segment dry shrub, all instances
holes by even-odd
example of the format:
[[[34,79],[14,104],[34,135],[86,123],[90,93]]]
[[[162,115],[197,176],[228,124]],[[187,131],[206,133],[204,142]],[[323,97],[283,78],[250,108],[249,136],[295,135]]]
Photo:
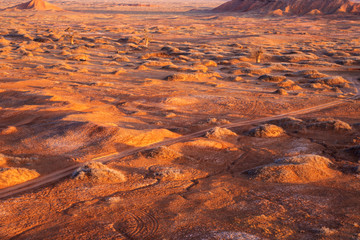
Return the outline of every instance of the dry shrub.
[[[89,163],[82,167],[77,169],[73,174],[73,178],[77,180],[89,180],[94,182],[103,183],[115,183],[122,182],[126,181],[126,178],[124,174],[118,170],[112,169],[103,164],[99,162],[91,162],[93,163]]]
[[[0,168],[0,188],[3,188],[22,183],[38,177],[39,177],[39,173],[38,173],[34,170],[32,170],[24,168]]]
[[[252,169],[245,172],[246,174],[250,175],[251,178],[267,182],[284,183],[305,183],[317,181],[334,177],[339,175],[340,173],[330,168],[332,162],[327,158],[322,156],[310,154],[304,155],[298,155],[298,156],[282,158],[275,161],[274,163]]]
[[[285,131],[280,127],[275,125],[269,124],[263,124],[265,125],[261,125],[249,131],[249,135],[255,137],[268,138],[273,137],[277,137],[281,136],[285,134]]]

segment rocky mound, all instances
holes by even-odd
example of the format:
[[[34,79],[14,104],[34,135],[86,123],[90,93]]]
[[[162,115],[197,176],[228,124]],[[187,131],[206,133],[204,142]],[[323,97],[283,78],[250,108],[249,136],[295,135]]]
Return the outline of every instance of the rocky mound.
[[[86,165],[76,170],[73,174],[73,178],[79,180],[89,180],[94,182],[107,183],[115,183],[122,182],[126,181],[126,178],[124,174],[118,170],[112,169],[103,164],[99,162],[94,162]]]
[[[221,5],[212,11],[221,12],[231,11],[242,12],[255,12],[265,14],[270,14],[277,13],[277,15],[300,15],[320,13],[324,14],[345,13],[360,13],[360,3],[354,3],[348,0],[232,0],[228,2]]]
[[[278,137],[284,134],[286,132],[280,127],[275,125],[269,124],[263,124],[265,125],[261,125],[249,131],[249,135],[255,137],[262,137],[260,138],[268,137],[266,138],[273,137]]]
[[[31,170],[24,168],[0,168],[0,189],[3,188],[22,183],[38,177],[40,175],[35,170]]]
[[[326,130],[345,131],[351,131],[352,129],[352,127],[347,123],[337,119],[329,118],[318,118],[310,120],[306,127],[310,129]]]
[[[230,130],[226,128],[215,127],[207,132],[205,136],[208,138],[218,139],[222,139],[224,140],[228,138],[236,138],[237,136],[237,134]]]
[[[247,171],[246,174],[250,175],[254,179],[259,180],[267,182],[286,183],[304,183],[317,181],[333,177],[340,173],[328,167],[333,163],[327,158],[317,155],[307,154],[309,155],[300,155],[292,157],[282,158],[277,160],[272,164],[267,165],[263,166],[253,169]]]
[[[20,4],[10,8],[8,9],[20,9],[24,10],[28,9],[35,10],[55,10],[57,11],[62,10],[62,9],[54,5],[42,0],[32,0],[29,2]]]

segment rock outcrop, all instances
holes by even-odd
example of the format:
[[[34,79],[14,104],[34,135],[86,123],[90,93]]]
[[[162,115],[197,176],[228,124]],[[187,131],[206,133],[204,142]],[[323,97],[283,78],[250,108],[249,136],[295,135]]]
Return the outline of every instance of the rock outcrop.
[[[265,14],[270,14],[276,11],[277,13],[282,12],[276,15],[293,15],[318,14],[350,13],[360,13],[360,3],[355,3],[348,0],[232,0],[228,2],[221,5],[212,11],[219,12],[226,12],[230,11],[235,12],[253,12]]]
[[[31,0],[31,1],[17,5],[13,7],[9,8],[10,9],[14,9],[25,10],[29,9],[34,10],[55,10],[57,11],[62,10],[62,9],[54,5],[42,0]]]

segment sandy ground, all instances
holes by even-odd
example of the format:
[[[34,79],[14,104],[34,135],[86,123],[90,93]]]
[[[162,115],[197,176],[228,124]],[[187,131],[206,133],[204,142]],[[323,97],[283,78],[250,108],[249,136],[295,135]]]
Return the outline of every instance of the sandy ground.
[[[360,34],[359,17],[324,17],[278,18],[182,12],[186,10],[208,8],[205,4],[178,5],[178,12],[166,12],[160,3],[149,12],[150,6],[120,6],[109,9],[109,5],[90,3],[86,7],[65,1],[61,7],[71,11],[59,12],[9,11],[0,13],[0,146],[0,196],[8,186],[51,174],[103,156],[112,156],[105,166],[90,165],[77,170],[74,174],[43,186],[0,199],[0,239],[360,239],[360,166],[360,103],[356,97],[360,74]],[[279,169],[269,170],[270,178],[250,176],[248,170],[273,164],[274,160],[306,154],[321,155],[332,163],[323,167],[329,174],[320,179],[320,165],[299,168],[296,164],[282,176]],[[265,123],[281,127],[283,132],[253,134]],[[227,130],[219,127],[254,119],[250,125],[240,124]],[[174,142],[149,149],[145,146],[170,140]],[[303,113],[290,118],[285,114],[305,108]],[[334,106],[324,109],[315,109],[320,105],[334,102]],[[268,121],[270,117],[285,113],[281,120]],[[256,51],[261,51],[261,63],[255,63]],[[115,154],[133,150],[132,154],[122,157]]]

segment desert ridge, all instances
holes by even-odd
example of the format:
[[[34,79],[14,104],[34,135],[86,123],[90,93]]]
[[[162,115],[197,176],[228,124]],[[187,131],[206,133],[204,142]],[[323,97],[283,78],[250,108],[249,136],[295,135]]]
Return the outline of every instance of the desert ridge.
[[[254,12],[258,13],[265,14],[277,13],[277,15],[294,15],[317,14],[328,14],[343,13],[360,14],[360,4],[352,2],[348,0],[287,0],[283,1],[277,0],[269,0],[265,1],[261,0],[232,0],[221,5],[212,10],[215,12]]]
[[[17,5],[14,6],[6,9],[7,10],[35,10],[46,11],[50,10],[57,11],[62,11],[63,9],[47,2],[42,0],[31,0],[31,1]]]

